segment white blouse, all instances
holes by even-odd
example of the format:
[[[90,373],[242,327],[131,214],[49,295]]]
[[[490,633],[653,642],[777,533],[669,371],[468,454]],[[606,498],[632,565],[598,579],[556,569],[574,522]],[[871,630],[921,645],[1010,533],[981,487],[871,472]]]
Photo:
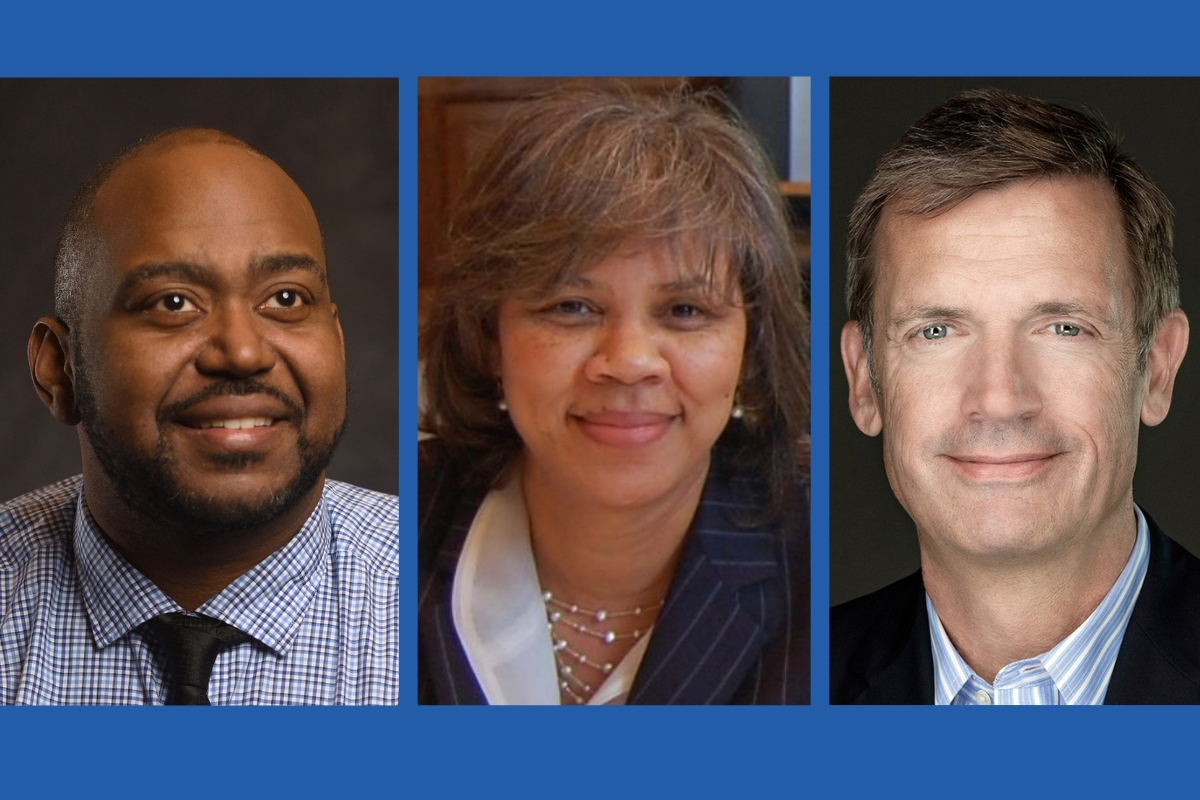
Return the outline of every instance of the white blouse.
[[[476,677],[490,705],[559,705],[560,695],[556,663],[530,539],[528,516],[519,480],[510,475],[505,484],[488,493],[475,516],[465,542],[453,581],[452,609],[455,628]],[[650,636],[644,634],[589,700],[589,705],[624,705]]]

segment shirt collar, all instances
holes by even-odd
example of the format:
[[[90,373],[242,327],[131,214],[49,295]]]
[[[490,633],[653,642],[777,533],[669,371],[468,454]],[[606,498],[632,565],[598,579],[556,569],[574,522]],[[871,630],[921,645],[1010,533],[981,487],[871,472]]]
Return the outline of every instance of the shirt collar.
[[[451,601],[455,630],[489,704],[534,705],[555,705],[560,703],[555,659],[547,629],[546,612],[531,546],[528,518],[520,480],[510,475],[506,483],[486,495],[471,524],[455,573]],[[649,635],[643,635],[590,698],[589,705],[624,704],[647,647]]]
[[[135,627],[158,615],[183,610],[122,556],[108,538],[100,532],[87,507],[81,482],[77,499],[73,536],[76,566],[82,590],[83,602],[97,647],[104,648],[123,636]]]
[[[1061,703],[1071,705],[1095,705],[1103,702],[1120,645],[1147,570],[1149,550],[1149,535],[1147,523],[1140,509],[1135,506],[1136,536],[1134,548],[1123,570],[1098,607],[1079,627],[1053,648],[1044,654],[1008,665],[997,674],[997,683],[1015,672],[1048,673]],[[992,688],[968,666],[954,647],[937,615],[930,598],[926,593],[934,667],[935,705],[951,705],[957,700],[973,701],[960,695],[973,693],[980,687]]]
[[[292,539],[198,608],[197,612],[238,627],[279,654],[285,655],[297,634],[306,609],[312,601],[330,558],[331,525],[324,491],[315,509]],[[73,538],[84,605],[97,646],[103,649],[149,619],[165,613],[183,610],[123,557],[90,516],[82,489],[77,500]]]

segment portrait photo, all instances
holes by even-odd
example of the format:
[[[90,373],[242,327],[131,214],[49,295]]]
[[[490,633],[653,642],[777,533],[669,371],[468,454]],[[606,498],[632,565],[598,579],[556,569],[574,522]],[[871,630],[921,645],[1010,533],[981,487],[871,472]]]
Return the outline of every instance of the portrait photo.
[[[830,82],[830,600],[833,610],[831,688],[833,703],[1196,703],[1200,698],[1184,639],[1193,626],[1200,533],[1193,522],[1192,477],[1196,473],[1200,372],[1187,352],[1189,308],[1200,287],[1200,240],[1193,145],[1200,118],[1200,81],[1186,78],[833,78]]]
[[[398,115],[396,79],[5,79],[0,80],[0,137],[13,155],[0,166],[0,241],[9,261],[0,274],[0,391],[6,411],[0,471],[0,704],[199,705],[395,704],[398,696]]]
[[[638,78],[630,79],[421,78],[420,91],[421,412],[419,422],[419,702],[426,704],[801,704],[809,702],[808,374],[808,85],[805,79]]]

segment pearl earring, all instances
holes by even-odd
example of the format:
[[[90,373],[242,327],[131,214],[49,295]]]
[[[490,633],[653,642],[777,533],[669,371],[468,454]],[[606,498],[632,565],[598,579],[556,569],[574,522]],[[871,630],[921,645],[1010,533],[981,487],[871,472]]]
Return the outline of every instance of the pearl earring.
[[[732,408],[730,414],[731,418],[741,420],[744,416],[744,408],[739,404],[735,404]]]

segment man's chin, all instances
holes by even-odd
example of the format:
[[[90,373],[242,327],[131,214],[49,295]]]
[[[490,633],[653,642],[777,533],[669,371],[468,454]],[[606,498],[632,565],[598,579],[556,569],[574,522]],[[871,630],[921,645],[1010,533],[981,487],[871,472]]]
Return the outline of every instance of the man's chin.
[[[973,515],[955,515],[935,526],[941,533],[925,539],[940,540],[960,557],[985,563],[1019,562],[1029,560],[1036,562],[1048,551],[1060,547],[1070,534],[1062,529],[1061,519],[1019,513],[1010,509],[1010,513],[987,513],[980,511]],[[935,541],[930,541],[930,546],[937,547]],[[935,529],[927,526],[926,531]]]
[[[234,532],[263,526],[270,523],[304,502],[306,496],[315,490],[319,491],[322,475],[318,475],[304,482],[297,479],[273,491],[239,491],[217,492],[180,488],[170,502],[156,503],[151,507],[142,509],[144,514],[149,513],[155,521],[169,521],[180,528],[201,533]],[[126,497],[127,503],[136,499]]]
[[[123,446],[113,436],[90,436],[92,449],[113,491],[128,509],[155,526],[167,526],[177,531],[209,535],[214,533],[239,531],[263,526],[290,512],[315,490],[319,491],[325,468],[333,454],[337,439],[316,447],[302,440],[296,457],[283,464],[272,458],[260,458],[255,454],[239,454],[236,463],[214,463],[209,459],[191,463],[176,457],[169,447],[163,446],[151,456],[142,456]]]

